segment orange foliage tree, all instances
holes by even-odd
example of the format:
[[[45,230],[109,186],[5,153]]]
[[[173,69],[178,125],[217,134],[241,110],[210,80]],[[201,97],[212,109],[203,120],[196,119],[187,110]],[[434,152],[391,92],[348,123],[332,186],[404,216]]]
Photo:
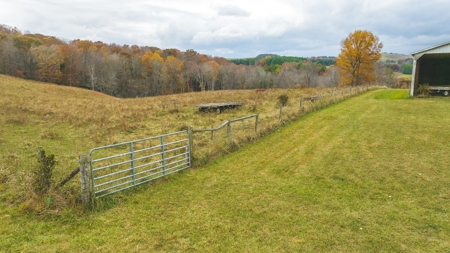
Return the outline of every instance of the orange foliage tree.
[[[357,30],[351,34],[341,42],[341,52],[337,58],[336,63],[340,71],[341,78],[340,82],[340,86],[356,86],[361,85],[367,82],[372,82],[376,80],[375,73],[375,64],[381,57],[380,52],[383,46],[383,45],[374,34],[368,31],[361,30]]]

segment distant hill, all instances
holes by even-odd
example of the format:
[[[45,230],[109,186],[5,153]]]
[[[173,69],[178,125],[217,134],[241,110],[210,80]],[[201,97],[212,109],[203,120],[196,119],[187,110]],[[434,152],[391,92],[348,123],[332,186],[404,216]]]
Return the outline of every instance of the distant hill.
[[[226,59],[229,61],[238,65],[254,65],[258,61],[267,58],[266,65],[281,65],[287,62],[300,62],[306,60],[319,63],[323,65],[327,66],[335,64],[336,57],[332,56],[323,56],[304,58],[306,57],[288,56],[282,56],[275,54],[261,54],[253,58],[244,58]]]
[[[409,58],[413,59],[414,58],[410,55],[406,55],[393,53],[387,53],[383,52],[380,61],[387,62],[390,60],[393,61],[398,62],[398,60],[405,60]]]

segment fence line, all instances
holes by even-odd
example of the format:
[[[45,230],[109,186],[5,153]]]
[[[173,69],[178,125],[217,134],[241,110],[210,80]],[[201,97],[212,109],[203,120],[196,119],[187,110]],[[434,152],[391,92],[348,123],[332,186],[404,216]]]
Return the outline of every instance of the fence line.
[[[215,128],[203,129],[191,129],[189,130],[193,133],[200,132],[206,132],[210,131],[212,135],[211,135],[213,140],[213,133],[227,126],[227,142],[230,142],[231,138],[231,123],[237,122],[239,121],[243,121],[250,118],[255,118],[255,124],[254,131],[257,132],[258,122],[259,114],[254,114],[248,116],[226,121],[222,124],[219,126]]]
[[[341,88],[340,97],[338,91],[336,96],[333,89],[330,90],[330,94],[322,94],[320,91],[316,96],[306,97],[301,96],[299,100],[299,110],[300,114],[303,112],[307,114],[314,110],[323,108],[323,107],[337,102],[342,101],[349,97],[369,90],[369,86],[357,86],[353,89],[351,86],[347,88],[347,92],[345,92],[346,88]],[[280,103],[279,116],[279,121],[282,123],[283,107]],[[308,107],[309,111],[305,109],[305,103],[308,99],[310,102],[310,107]],[[320,102],[318,106],[314,106],[316,101]],[[324,104],[324,102],[329,102],[328,104]],[[329,100],[325,100],[328,96]]]

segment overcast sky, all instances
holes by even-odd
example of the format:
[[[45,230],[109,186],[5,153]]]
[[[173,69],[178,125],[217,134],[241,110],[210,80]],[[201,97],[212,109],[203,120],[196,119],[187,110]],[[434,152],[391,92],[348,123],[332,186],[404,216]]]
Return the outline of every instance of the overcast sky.
[[[293,56],[337,56],[340,51],[340,41],[357,29],[371,31],[380,38],[384,45],[382,52],[408,54],[429,47],[450,41],[450,0],[321,0],[317,1],[307,0],[229,0],[225,1],[211,0],[83,0],[0,0],[0,23],[15,27],[24,32],[39,33],[69,40],[78,39],[86,39],[110,43],[158,47],[162,49],[169,48],[177,48],[183,51],[193,49],[202,54],[232,58],[253,57],[262,53],[270,53]]]

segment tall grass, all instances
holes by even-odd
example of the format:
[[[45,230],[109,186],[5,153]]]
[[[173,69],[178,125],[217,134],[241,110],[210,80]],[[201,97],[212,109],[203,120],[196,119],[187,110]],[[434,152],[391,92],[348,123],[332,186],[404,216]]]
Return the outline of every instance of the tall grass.
[[[95,251],[150,252],[448,252],[450,248],[449,185],[448,160],[450,132],[443,131],[450,122],[449,117],[443,117],[442,112],[450,108],[449,99],[440,97],[425,99],[400,99],[407,94],[407,90],[376,90],[326,108],[295,121],[273,134],[264,137],[230,155],[222,157],[204,167],[187,171],[114,196],[97,203],[97,210],[79,215],[69,208],[46,216],[21,216],[11,212],[3,206],[0,210],[0,250],[8,252],[91,252]]]
[[[30,198],[28,180],[30,171],[36,164],[37,146],[43,146],[49,154],[54,154],[58,162],[54,171],[55,181],[60,181],[78,166],[77,160],[78,154],[86,154],[94,147],[129,141],[186,129],[190,127],[197,129],[216,127],[227,120],[259,113],[258,133],[253,131],[253,120],[232,124],[231,142],[226,142],[226,130],[216,133],[212,140],[210,134],[194,134],[194,165],[204,165],[222,155],[227,154],[262,136],[279,128],[282,124],[295,119],[303,114],[338,100],[344,99],[350,94],[342,94],[342,90],[335,90],[331,99],[331,89],[270,89],[262,93],[251,90],[236,90],[190,93],[156,97],[128,99],[120,99],[87,90],[25,80],[1,75],[0,80],[0,129],[3,134],[0,137],[0,164],[3,177],[8,179],[8,192],[3,199],[12,204],[25,202]],[[198,104],[229,101],[244,102],[244,107],[219,113],[200,113],[194,105]],[[317,96],[320,92],[325,100],[312,103],[306,99],[303,103],[303,111],[299,110],[299,97]],[[289,102],[283,109],[283,118],[280,124],[278,98],[281,94],[289,97]],[[79,186],[78,180],[74,180],[66,186],[64,196],[72,192],[78,196]],[[60,203],[74,203],[77,198]],[[58,200],[64,197],[54,195]],[[57,206],[59,202],[53,202]]]

